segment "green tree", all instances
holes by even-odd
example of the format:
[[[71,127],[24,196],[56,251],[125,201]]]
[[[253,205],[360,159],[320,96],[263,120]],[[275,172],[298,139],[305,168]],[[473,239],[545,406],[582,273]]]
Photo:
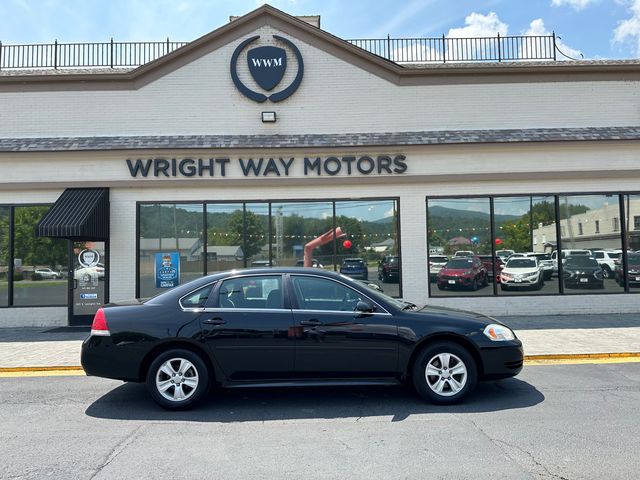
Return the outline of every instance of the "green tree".
[[[246,215],[242,210],[237,210],[229,215],[226,228],[222,226],[213,227],[208,230],[208,243],[219,245],[237,245],[242,247],[246,257],[251,257],[258,253],[267,242],[264,216],[260,216],[250,211],[246,211]],[[246,223],[246,233],[245,230],[245,221]]]

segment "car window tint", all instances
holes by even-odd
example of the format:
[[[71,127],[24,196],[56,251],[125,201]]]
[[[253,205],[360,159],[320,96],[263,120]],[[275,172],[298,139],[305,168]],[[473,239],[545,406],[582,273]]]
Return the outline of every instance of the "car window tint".
[[[353,311],[356,305],[359,300],[367,301],[363,295],[356,291],[344,285],[329,279],[316,277],[294,276],[292,278],[293,286],[299,309],[304,310],[347,311]]]
[[[449,261],[446,265],[446,268],[460,269],[463,268],[471,268],[473,264],[473,260],[471,259],[455,259],[457,260],[453,260]]]
[[[203,308],[208,300],[210,293],[212,289],[212,285],[208,285],[188,295],[181,300],[181,304],[183,308]]]
[[[515,258],[517,259],[509,260],[506,265],[506,268],[532,268],[536,267],[536,261],[533,259]]]
[[[280,275],[269,275],[267,276],[254,276],[240,277],[228,279],[223,282],[219,290],[218,297],[218,304],[221,308],[250,309],[283,309],[282,279]]]

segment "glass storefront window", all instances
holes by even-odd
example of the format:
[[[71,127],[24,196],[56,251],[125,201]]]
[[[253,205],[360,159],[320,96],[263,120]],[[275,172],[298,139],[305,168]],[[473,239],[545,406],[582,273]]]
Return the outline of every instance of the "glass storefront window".
[[[338,270],[342,273],[357,279],[365,280],[378,284],[386,294],[396,297],[400,296],[401,272],[400,268],[398,207],[397,200],[370,200],[336,201],[335,206],[335,225],[341,229],[343,236],[338,238],[336,246],[336,261]]]
[[[492,295],[493,291],[490,282],[490,272],[482,259],[488,257],[487,264],[491,263],[492,246],[489,198],[467,198],[463,199],[429,199],[427,206],[427,239],[429,259],[428,272],[431,288],[431,296]]]
[[[623,291],[624,287],[615,281],[616,262],[622,255],[622,241],[621,232],[613,230],[614,218],[620,218],[620,207],[618,195],[582,195],[580,196],[559,196],[560,222],[563,229],[561,240],[562,253],[557,257],[562,257],[564,290],[566,294],[614,293]]]
[[[212,273],[245,267],[244,222],[244,207],[242,203],[235,203],[231,204],[210,204],[206,205],[207,217],[207,272]]]
[[[333,269],[334,240],[333,231],[333,204],[329,202],[320,202],[288,203],[272,203],[273,246],[272,250],[274,265],[283,266],[304,266],[304,255],[306,250],[311,259],[311,266]]]
[[[8,293],[9,251],[9,218],[9,207],[0,207],[0,307],[8,306]]]
[[[629,290],[631,292],[640,292],[640,195],[624,195],[623,200],[624,204],[626,229],[625,233],[627,246],[627,263],[624,268],[622,264],[622,258],[618,263],[614,278],[618,284],[624,285],[624,274],[626,273]]]
[[[556,248],[556,225],[555,198],[551,196],[527,197],[499,197],[494,199],[494,224],[496,256],[493,269],[497,276],[498,284],[497,292],[501,295],[514,295],[559,294],[558,272],[553,269],[552,253]]]
[[[203,255],[204,255],[203,204],[166,204],[146,204],[140,206],[139,223],[140,232],[139,245],[139,266],[140,276],[139,280],[140,298],[149,297],[161,292],[170,287],[201,277],[204,273]]]
[[[245,222],[244,247],[247,267],[254,267],[269,266],[270,262],[269,251],[269,205],[265,203],[245,203]]]
[[[49,208],[49,206],[15,206],[14,211],[14,238],[13,305],[20,306],[66,305],[68,296],[68,283],[67,279],[68,259],[68,241],[64,239],[42,238],[36,237],[35,233],[37,225]]]

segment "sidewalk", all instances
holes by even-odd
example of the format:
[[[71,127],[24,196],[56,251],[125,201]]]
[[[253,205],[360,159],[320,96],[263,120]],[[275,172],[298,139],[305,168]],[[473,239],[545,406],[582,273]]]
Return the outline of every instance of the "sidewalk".
[[[526,356],[598,354],[619,353],[640,353],[640,314],[604,315],[525,316],[521,317],[498,317],[499,320],[513,328],[523,343]],[[82,340],[89,334],[89,328],[85,332],[52,330],[43,328],[0,328],[0,368],[37,367],[72,367],[80,365],[80,352]]]

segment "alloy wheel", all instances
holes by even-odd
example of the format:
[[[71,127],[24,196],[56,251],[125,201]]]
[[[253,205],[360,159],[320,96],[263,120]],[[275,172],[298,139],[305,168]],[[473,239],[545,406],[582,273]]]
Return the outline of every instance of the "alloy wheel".
[[[180,402],[189,399],[195,393],[199,383],[199,374],[194,364],[184,358],[175,357],[166,361],[158,368],[155,378],[155,383],[157,391],[166,399],[172,402]]]
[[[468,375],[467,368],[464,362],[457,356],[451,353],[442,352],[432,357],[427,364],[425,371],[425,376],[427,384],[432,391],[438,395],[446,397],[455,395],[463,389],[467,381]]]

